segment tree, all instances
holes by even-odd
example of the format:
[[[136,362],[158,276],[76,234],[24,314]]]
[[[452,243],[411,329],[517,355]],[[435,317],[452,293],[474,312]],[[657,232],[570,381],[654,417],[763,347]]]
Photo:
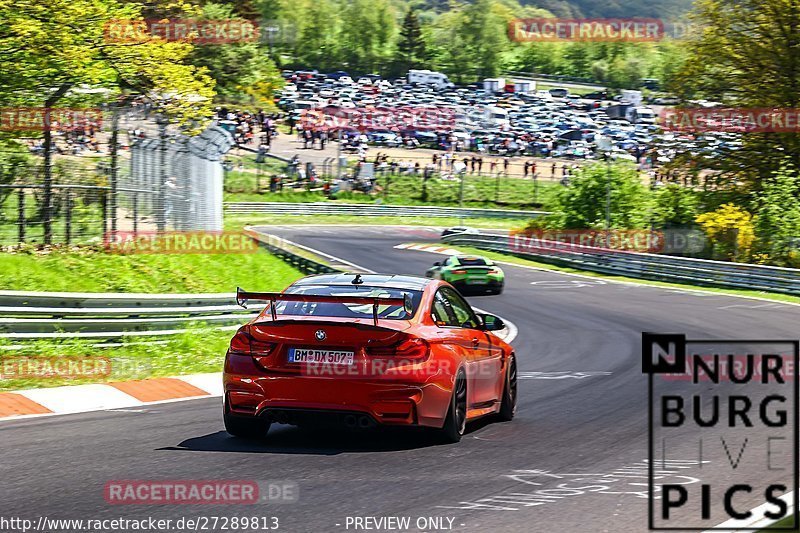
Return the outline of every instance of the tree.
[[[400,31],[400,39],[397,46],[397,53],[395,62],[399,68],[398,72],[405,72],[409,70],[423,66],[427,56],[426,43],[423,36],[419,20],[416,15],[413,8],[409,8],[404,18]]]
[[[675,184],[668,184],[654,191],[653,222],[662,227],[684,227],[693,223],[698,213],[700,202],[699,194],[691,188]]]
[[[340,68],[341,55],[339,34],[341,30],[341,19],[339,6],[330,0],[315,0],[304,3],[298,3],[296,7],[300,16],[299,21],[301,25],[299,31],[295,49],[299,63],[305,67],[319,69],[323,71],[334,70]]]
[[[193,47],[185,42],[170,42],[143,34],[123,39],[108,31],[116,21],[140,21],[141,6],[116,0],[51,0],[45,3],[20,0],[0,0],[0,55],[3,59],[3,67],[0,71],[0,104],[54,108],[66,98],[77,98],[71,91],[82,86],[107,89],[116,94],[133,92],[150,95],[164,112],[175,116],[185,124],[206,120],[209,115],[214,84],[204,71],[185,62]],[[43,130],[44,146],[44,180],[43,211],[45,244],[51,241],[52,134],[47,113]]]
[[[692,20],[703,30],[691,33],[685,45],[688,60],[681,69],[675,84],[685,87],[684,95],[711,98],[736,107],[791,109],[800,108],[800,2],[777,0],[742,0],[734,2],[722,0],[697,0]],[[721,171],[725,175],[748,181],[755,190],[759,189],[762,181],[770,178],[789,160],[792,169],[800,169],[800,137],[795,133],[751,133],[743,137],[744,147],[723,157],[701,161],[706,167]]]
[[[558,215],[560,227],[570,229],[599,229],[605,227],[606,207],[609,188],[611,193],[610,211],[612,228],[633,229],[647,228],[650,216],[648,190],[642,183],[640,175],[633,165],[621,163],[609,165],[598,163],[582,167],[571,179],[568,186],[561,189],[557,195],[554,210]]]
[[[193,65],[206,69],[215,82],[215,86],[219,96],[230,101],[237,101],[247,98],[260,105],[271,105],[273,93],[282,86],[283,81],[278,70],[258,42],[249,42],[214,44],[195,46],[190,56],[190,60]],[[203,20],[223,20],[237,18],[233,6],[210,3],[203,7]]]
[[[343,26],[340,36],[341,42],[342,60],[357,72],[371,73],[378,69],[379,65],[385,64],[389,51],[389,43],[395,34],[395,25],[391,7],[387,0],[350,0],[343,11],[343,18],[346,22]]]
[[[800,252],[797,241],[800,236],[800,205],[797,201],[800,184],[796,172],[788,168],[783,168],[770,179],[765,182],[760,195],[754,200],[753,211],[759,215],[755,218],[756,250],[761,255],[759,262],[766,262],[780,266],[795,267],[800,266]]]
[[[438,28],[437,37],[442,53],[443,70],[454,74],[457,80],[463,80],[466,74],[471,78],[496,76],[502,68],[503,56],[509,47],[510,43],[507,33],[507,24],[513,16],[513,12],[506,6],[493,0],[475,0],[475,2],[442,14],[437,21]]]

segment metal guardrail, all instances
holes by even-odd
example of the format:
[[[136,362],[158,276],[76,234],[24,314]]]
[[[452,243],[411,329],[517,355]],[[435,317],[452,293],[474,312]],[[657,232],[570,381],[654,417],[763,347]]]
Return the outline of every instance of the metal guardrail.
[[[179,294],[126,294],[29,292],[0,291],[0,338],[18,339],[56,337],[63,333],[65,337],[96,337],[102,334],[106,337],[120,337],[139,332],[155,333],[178,332],[184,331],[189,324],[202,323],[211,326],[228,326],[240,324],[254,316],[253,311],[241,308],[235,303],[235,294],[211,294],[201,295]]]
[[[141,335],[167,335],[185,332],[191,323],[224,329],[234,328],[255,317],[257,313],[237,305],[235,293],[209,294],[150,294],[30,292],[0,291],[0,338],[13,339],[70,338],[120,338]],[[339,269],[293,252],[282,240],[245,229],[248,235],[257,240],[262,247],[303,272],[311,274],[338,272]],[[255,305],[259,310],[264,306]]]
[[[603,273],[645,279],[730,288],[772,292],[794,295],[800,295],[800,269],[795,269],[651,254],[613,250],[546,241],[531,241],[520,235],[457,234],[443,237],[442,241],[450,244],[470,246],[550,263]]]
[[[274,214],[297,215],[338,215],[371,216],[428,217],[523,219],[530,219],[549,214],[543,211],[532,211],[430,206],[416,206],[361,204],[343,204],[331,202],[297,203],[269,202],[235,202],[224,204],[225,211],[229,214]]]

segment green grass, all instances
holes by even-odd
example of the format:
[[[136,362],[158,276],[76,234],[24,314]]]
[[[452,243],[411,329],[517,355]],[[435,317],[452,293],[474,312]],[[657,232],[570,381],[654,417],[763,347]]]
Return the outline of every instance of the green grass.
[[[102,209],[98,199],[84,192],[73,196],[73,204],[71,226],[71,243],[84,243],[94,239],[101,239],[103,230],[102,217]],[[0,244],[14,244],[18,243],[19,219],[19,198],[15,192],[4,199],[0,205]],[[26,221],[25,240],[30,243],[43,243],[43,223],[37,219],[37,203],[33,194],[27,193],[24,200]],[[66,227],[65,208],[62,207],[55,212],[52,225],[53,237],[53,242],[64,242],[66,238]],[[56,191],[56,198],[53,204],[57,204],[63,192]]]
[[[118,347],[100,348],[92,346],[96,341],[75,339],[26,342],[18,349],[8,349],[12,342],[0,338],[0,369],[6,368],[7,376],[0,380],[0,391],[15,390],[161,377],[198,373],[218,372],[222,370],[223,357],[233,332],[196,328],[182,334],[149,338],[138,337],[129,344]],[[37,363],[25,363],[29,360],[38,360],[40,364],[62,364],[67,361],[84,362],[90,359],[110,371],[91,376],[15,376],[14,367],[30,368]],[[144,343],[153,340],[160,341],[156,345]]]
[[[633,278],[622,276],[617,276],[555,265],[518,257],[512,255],[465,246],[448,245],[448,247],[470,254],[478,254],[499,261],[553,271],[577,274],[590,277],[615,281],[634,283],[645,285],[688,290],[699,290],[727,295],[740,296],[800,304],[800,297],[782,294],[748,290],[728,289],[658,281]]]
[[[0,253],[0,287],[7,290],[91,292],[200,293],[233,292],[238,284],[260,291],[280,291],[303,274],[265,251],[245,254],[204,254],[118,255],[92,249],[55,250],[46,253],[25,249],[17,253]],[[0,380],[0,390],[9,390],[145,378],[220,371],[223,355],[233,332],[197,327],[186,333],[174,336],[136,337],[123,347],[103,348],[92,347],[98,341],[77,339],[25,341],[20,344],[21,349],[11,349],[18,341],[0,339],[0,373],[17,358],[51,359],[61,360],[100,357],[110,359],[111,374],[76,378],[52,377],[21,377],[7,376]],[[160,341],[157,345],[142,344],[154,340]]]
[[[502,177],[470,176],[465,177],[463,203],[468,207],[534,209],[547,209],[552,205],[560,185],[551,181],[538,180],[536,184],[530,179]],[[421,176],[407,175],[383,175],[378,178],[376,190],[370,194],[359,192],[341,192],[335,195],[335,200],[350,203],[366,203],[378,201],[395,205],[427,205],[458,206],[460,202],[460,181],[435,178],[428,180],[423,194],[423,180]],[[285,187],[282,192],[270,193],[257,193],[256,174],[240,172],[229,172],[226,180],[224,201],[230,202],[250,201],[295,202],[329,201],[321,192],[309,192]],[[261,184],[262,190],[268,186],[269,175],[262,175]]]
[[[786,528],[790,527],[794,525],[797,531],[797,525],[795,521],[797,519],[793,516],[789,516],[778,522],[769,527],[766,531],[779,528]]]
[[[292,281],[302,276],[300,272],[263,250],[252,253],[230,254],[112,254],[93,249],[72,249],[44,252],[24,249],[16,253],[0,253],[0,287],[7,290],[90,292],[196,293],[235,291],[235,286],[246,283],[255,290],[269,290],[282,289]]]
[[[372,226],[377,225],[397,225],[447,227],[459,225],[466,225],[471,227],[489,229],[517,229],[525,226],[527,219],[512,219],[468,218],[460,219],[456,217],[374,217],[347,215],[264,215],[258,214],[236,215],[227,214],[225,218],[225,230],[235,231],[249,225],[279,225],[302,224],[318,225],[339,224],[346,224]]]

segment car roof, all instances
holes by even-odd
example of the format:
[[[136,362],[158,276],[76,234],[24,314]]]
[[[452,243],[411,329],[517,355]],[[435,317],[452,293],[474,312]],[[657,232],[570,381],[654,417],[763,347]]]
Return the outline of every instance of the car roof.
[[[428,278],[416,276],[384,274],[361,274],[361,278],[364,286],[380,287],[422,291],[432,280]],[[351,273],[339,273],[335,274],[324,274],[309,276],[301,279],[292,284],[293,287],[309,285],[334,285],[353,286],[352,282],[357,274]]]
[[[479,259],[484,261],[488,264],[493,264],[493,261],[487,257],[475,254],[469,255],[471,254],[461,254],[452,256],[459,261],[460,264],[462,260],[474,260]]]

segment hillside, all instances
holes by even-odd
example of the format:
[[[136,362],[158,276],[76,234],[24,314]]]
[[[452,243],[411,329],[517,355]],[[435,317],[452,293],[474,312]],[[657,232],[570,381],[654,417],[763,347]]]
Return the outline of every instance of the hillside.
[[[522,0],[523,5],[531,5],[544,8],[561,17],[577,16],[592,17],[649,17],[671,19],[683,15],[691,8],[692,0],[663,0],[659,2],[654,2],[646,0],[606,0],[602,1],[592,0]]]

